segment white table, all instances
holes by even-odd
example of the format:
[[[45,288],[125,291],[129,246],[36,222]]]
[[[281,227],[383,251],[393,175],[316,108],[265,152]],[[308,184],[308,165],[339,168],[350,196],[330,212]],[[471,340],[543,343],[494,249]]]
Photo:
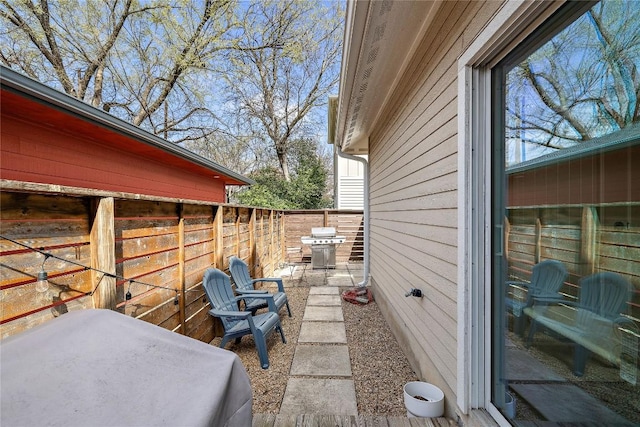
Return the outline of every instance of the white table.
[[[83,310],[70,312],[46,323],[0,342],[0,424],[4,427],[53,425],[72,426],[250,426],[252,419],[252,394],[249,378],[239,358],[233,353],[109,310]]]

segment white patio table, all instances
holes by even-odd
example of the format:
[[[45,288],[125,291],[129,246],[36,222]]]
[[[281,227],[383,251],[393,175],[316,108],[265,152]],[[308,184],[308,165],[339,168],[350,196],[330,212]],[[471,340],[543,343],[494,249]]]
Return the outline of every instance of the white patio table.
[[[69,312],[55,319],[0,342],[0,423],[3,427],[22,426],[250,426],[252,418],[252,394],[249,378],[240,360],[235,354],[110,310],[82,310]]]

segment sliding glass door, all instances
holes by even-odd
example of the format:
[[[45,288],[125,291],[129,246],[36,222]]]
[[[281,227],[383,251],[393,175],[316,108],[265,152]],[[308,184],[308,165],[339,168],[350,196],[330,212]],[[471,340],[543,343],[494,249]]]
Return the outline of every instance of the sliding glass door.
[[[638,378],[638,343],[640,335],[640,1],[605,0],[597,3],[569,2],[492,70],[492,249],[493,253],[492,316],[492,401],[514,425],[535,421],[558,423],[591,423],[605,425],[640,425],[640,382]]]

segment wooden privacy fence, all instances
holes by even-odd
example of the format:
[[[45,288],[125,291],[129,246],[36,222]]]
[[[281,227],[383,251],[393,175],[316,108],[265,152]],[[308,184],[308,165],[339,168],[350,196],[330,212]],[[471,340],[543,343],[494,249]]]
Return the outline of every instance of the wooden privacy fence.
[[[321,219],[317,225],[334,224],[350,241],[339,250],[338,261],[345,261],[361,255],[362,212],[343,213],[336,211],[290,212],[223,204],[203,203],[162,198],[141,199],[120,193],[79,191],[73,194],[45,194],[41,192],[7,191],[3,189],[0,200],[2,211],[0,234],[8,239],[0,239],[1,296],[0,300],[2,337],[9,336],[71,310],[97,307],[113,309],[209,343],[222,330],[208,313],[209,308],[201,284],[205,269],[211,266],[227,270],[229,256],[237,255],[247,262],[255,277],[271,275],[286,264],[287,245],[294,244],[300,248],[301,225],[316,226],[314,214]],[[36,277],[42,266],[47,273],[50,285],[45,293],[36,292]]]
[[[600,205],[527,207],[509,208],[506,219],[505,235],[509,274],[510,279],[529,281],[533,265],[543,260],[550,259],[562,261],[570,274],[560,291],[566,298],[577,300],[579,292],[579,280],[583,277],[594,273],[607,271],[618,273],[627,279],[633,286],[634,291],[627,305],[626,315],[635,321],[640,329],[640,203]]]
[[[346,237],[345,243],[338,245],[336,249],[336,262],[362,261],[364,252],[363,236],[364,230],[363,211],[359,210],[304,210],[302,211],[284,211],[286,227],[285,240],[287,260],[293,262],[302,262],[309,261],[311,256],[311,246],[302,244],[300,239],[304,236],[310,236],[312,227],[335,227],[337,235],[341,235]]]

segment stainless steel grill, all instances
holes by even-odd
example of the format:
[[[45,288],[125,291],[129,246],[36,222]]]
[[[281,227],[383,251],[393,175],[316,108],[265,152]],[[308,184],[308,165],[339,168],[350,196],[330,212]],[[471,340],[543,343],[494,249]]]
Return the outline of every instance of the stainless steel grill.
[[[301,240],[303,244],[311,245],[312,252],[311,263],[313,269],[326,268],[335,268],[336,262],[336,245],[346,242],[345,236],[337,236],[335,227],[317,227],[311,229],[311,236],[303,236]]]

